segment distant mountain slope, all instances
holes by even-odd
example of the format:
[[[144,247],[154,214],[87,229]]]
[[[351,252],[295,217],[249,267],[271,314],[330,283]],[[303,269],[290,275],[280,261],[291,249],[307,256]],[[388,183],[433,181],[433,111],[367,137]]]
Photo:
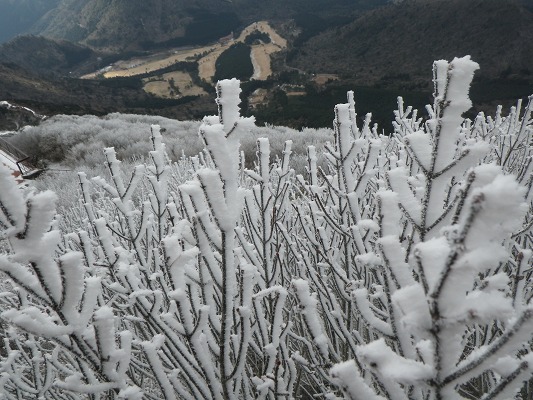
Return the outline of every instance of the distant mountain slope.
[[[0,60],[5,63],[6,62],[14,63],[28,70],[45,75],[57,74],[62,75],[67,75],[74,69],[83,69],[83,64],[88,64],[87,69],[94,69],[97,63],[98,55],[91,49],[65,41],[48,39],[43,37],[26,35],[28,36],[19,36],[6,43],[0,45]]]
[[[436,59],[451,59],[455,56],[469,55],[482,66],[477,77],[502,78],[516,77],[533,80],[533,15],[531,8],[518,1],[509,0],[407,0],[397,5],[392,5],[371,11],[346,26],[328,31],[312,38],[293,54],[291,65],[307,71],[319,73],[336,73],[355,78],[368,84],[380,80],[403,80],[412,82],[422,76],[421,82],[426,82],[431,64]]]
[[[0,0],[0,43],[7,41],[17,35],[25,33],[43,16],[49,11],[57,7],[60,0]]]
[[[257,20],[273,18],[287,19],[303,11],[342,16],[358,10],[371,8],[385,4],[389,0],[205,0],[60,0],[59,5],[44,16],[32,29],[32,33],[82,43],[96,48],[110,50],[129,50],[161,42],[183,38],[181,42],[177,40],[176,44],[198,44],[224,36],[244,24]]]
[[[89,111],[98,112],[98,108],[91,104],[98,104],[96,92],[90,88],[91,83],[79,82],[72,80],[51,78],[36,75],[23,69],[17,65],[9,63],[0,63],[0,101],[7,101],[14,104],[25,105],[31,108],[35,105],[34,109],[39,113],[47,115],[52,114],[63,109],[67,112],[80,112]],[[115,95],[108,98],[100,98],[101,106],[112,101],[121,101]],[[109,95],[108,91],[103,90],[100,92]]]
[[[212,98],[207,96],[172,100],[156,98],[142,91],[142,83],[140,79],[130,78],[96,81],[67,78],[45,77],[25,70],[14,64],[0,62],[0,101],[7,101],[13,104],[26,106],[43,115],[68,114],[91,114],[100,115],[112,112],[121,112],[147,114],[154,114],[181,119],[196,119],[216,111]]]
[[[228,25],[221,33],[213,32],[215,38],[226,35],[241,24],[236,12],[243,0],[226,1],[220,0],[149,0],[62,0],[61,5],[48,14],[35,26],[34,31],[41,35],[83,43],[94,47],[115,50],[138,49],[140,44],[163,42],[178,37],[187,36],[187,29],[191,24],[207,22],[201,31],[209,33],[216,25]]]
[[[151,40],[183,34],[187,15],[185,14],[179,15],[179,10],[183,8],[183,1],[167,0],[62,0],[59,6],[46,15],[34,28],[35,32],[45,36],[90,44],[99,47],[125,48],[142,40]]]

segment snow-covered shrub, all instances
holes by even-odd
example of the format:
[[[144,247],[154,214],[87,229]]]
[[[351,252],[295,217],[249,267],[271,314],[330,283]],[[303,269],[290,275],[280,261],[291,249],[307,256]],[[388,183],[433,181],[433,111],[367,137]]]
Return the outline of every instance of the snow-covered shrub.
[[[527,282],[522,281],[524,270],[531,265],[531,248],[515,240],[522,230],[532,232],[527,222],[530,217],[531,194],[510,175],[504,175],[499,165],[479,163],[489,152],[499,152],[480,136],[472,134],[470,123],[463,123],[461,115],[469,108],[468,89],[477,65],[465,57],[449,63],[441,61],[434,64],[435,102],[428,110],[430,117],[425,123],[401,104],[396,114],[394,154],[388,156],[388,164],[377,181],[380,187],[375,193],[377,204],[374,219],[378,226],[376,239],[366,254],[360,254],[354,259],[375,272],[373,282],[355,282],[350,292],[372,338],[358,344],[354,360],[339,363],[331,369],[331,375],[348,395],[356,398],[370,389],[378,396],[397,398],[490,398],[511,397],[530,373],[531,356],[528,351],[533,323],[531,309],[525,298]],[[527,112],[522,121],[524,128],[531,123]],[[484,386],[475,383],[480,376],[485,380]],[[509,118],[517,119],[513,112]],[[525,179],[531,181],[531,174]]]
[[[54,116],[44,121],[40,125],[33,127],[27,127],[21,132],[10,139],[15,145],[36,159],[57,163],[62,162],[71,167],[87,166],[92,167],[102,163],[104,159],[100,150],[104,147],[114,147],[118,155],[123,159],[127,159],[146,155],[151,149],[149,129],[151,124],[159,124],[162,130],[167,131],[167,151],[172,160],[178,160],[184,153],[188,156],[195,155],[203,148],[197,134],[199,122],[193,121],[177,121],[161,117],[113,113],[102,117],[87,115],[83,116],[63,115]]]
[[[106,148],[103,154],[108,172],[93,178],[82,172],[78,176],[81,200],[66,213],[67,225],[55,217],[53,193],[17,189],[13,179],[0,165],[0,270],[6,277],[0,301],[2,344],[0,348],[0,397],[11,399],[108,399],[160,399],[319,398],[385,399],[528,398],[527,389],[517,392],[533,371],[530,347],[533,326],[530,283],[533,245],[531,104],[522,113],[519,106],[508,115],[464,121],[461,114],[469,108],[468,89],[477,65],[468,58],[434,63],[435,100],[425,120],[400,100],[391,137],[379,135],[368,114],[362,126],[357,125],[353,95],[335,109],[334,130],[319,133],[332,136],[324,143],[314,143],[307,149],[306,171],[294,170],[294,141],[259,137],[253,120],[239,117],[238,81],[222,81],[218,86],[219,116],[205,117],[198,129],[205,151],[172,163],[159,125],[153,125],[148,135],[151,151],[139,166],[123,168],[114,149]],[[242,145],[254,139],[256,156],[244,155]]]
[[[56,115],[33,127],[27,126],[19,133],[8,140],[36,160],[48,163],[60,163],[65,168],[96,168],[106,161],[101,149],[107,147],[114,147],[118,157],[123,160],[135,159],[146,156],[152,148],[149,133],[151,125],[158,124],[165,135],[166,151],[171,160],[176,161],[184,156],[189,157],[198,154],[204,147],[197,133],[200,125],[200,121],[177,121],[162,117],[114,113],[102,117],[90,115],[81,116],[69,115]],[[314,145],[320,148],[331,135],[331,129],[309,129],[297,130],[285,127],[264,126],[266,127],[254,127],[239,139],[247,160],[253,164],[257,138],[268,137],[272,148],[272,153],[279,156],[283,149],[285,140],[293,140],[293,151],[298,154],[305,155],[307,146]]]

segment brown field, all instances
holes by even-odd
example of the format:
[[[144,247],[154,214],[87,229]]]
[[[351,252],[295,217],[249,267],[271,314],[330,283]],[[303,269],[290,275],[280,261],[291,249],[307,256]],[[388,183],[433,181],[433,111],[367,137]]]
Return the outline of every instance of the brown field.
[[[261,21],[252,24],[245,28],[238,38],[223,44],[219,43],[208,46],[178,50],[171,52],[159,53],[154,55],[116,62],[102,74],[102,70],[83,76],[84,79],[93,79],[101,74],[106,78],[123,77],[128,77],[153,72],[180,62],[199,58],[199,77],[210,83],[215,73],[215,67],[216,61],[221,54],[235,42],[242,42],[252,32],[256,30],[267,33],[271,39],[271,43],[252,46],[252,60],[254,67],[254,79],[261,80],[267,79],[272,72],[270,61],[271,54],[287,47],[287,41],[283,38],[265,21]],[[152,82],[148,87],[150,91],[165,92],[164,85]]]
[[[195,96],[208,94],[201,87],[194,85],[190,74],[186,72],[177,71],[164,74],[158,77],[143,79],[144,86],[143,89],[147,92],[163,98],[177,98],[185,96]],[[170,83],[171,79],[174,81],[174,86],[180,91],[177,93],[173,93],[174,91]]]
[[[218,45],[214,50],[204,57],[198,61],[199,75],[200,78],[210,83],[215,73],[215,66],[217,58],[235,41],[231,41],[225,45]]]
[[[133,76],[156,71],[177,63],[200,57],[205,52],[211,51],[217,46],[213,45],[181,50],[176,50],[171,53],[173,54],[169,56],[167,51],[166,56],[162,54],[158,54],[143,58],[139,58],[117,62],[112,65],[110,70],[103,73],[104,78],[125,77]],[[101,72],[97,71],[97,72],[82,76],[83,79],[93,79]]]
[[[267,21],[259,21],[248,26],[243,31],[234,41],[222,46],[206,56],[199,61],[199,77],[210,83],[215,73],[215,67],[216,61],[222,52],[226,50],[232,44],[236,42],[243,42],[249,34],[256,30],[266,33],[271,37],[271,43],[252,46],[252,62],[254,66],[254,73],[253,78],[259,80],[265,80],[272,73],[270,61],[270,55],[287,47],[287,41],[283,38],[269,25]]]

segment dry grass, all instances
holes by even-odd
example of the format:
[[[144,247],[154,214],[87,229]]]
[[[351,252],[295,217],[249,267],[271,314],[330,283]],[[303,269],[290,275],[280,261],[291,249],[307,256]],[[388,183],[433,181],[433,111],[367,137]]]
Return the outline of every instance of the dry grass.
[[[114,63],[111,70],[103,74],[104,78],[124,77],[128,77],[156,71],[170,66],[179,62],[183,62],[200,57],[203,53],[212,51],[216,46],[205,46],[173,51],[171,55],[168,55],[168,52],[155,54],[150,56],[121,61]],[[99,73],[99,71],[82,76],[83,79],[94,79]]]
[[[147,78],[143,80],[144,85],[143,89],[147,92],[159,97],[168,98],[178,98],[184,96],[192,96],[207,95],[204,89],[194,84],[192,79],[189,73],[180,71],[176,71],[160,75],[162,76],[155,78],[158,80],[153,80],[153,78]],[[174,87],[178,89],[178,94],[171,84],[172,79],[174,83]]]
[[[236,39],[223,44],[219,43],[212,45],[174,51],[169,56],[169,52],[155,54],[147,57],[141,57],[117,62],[107,71],[103,73],[104,78],[129,77],[157,71],[177,63],[201,57],[198,62],[199,66],[199,77],[210,83],[215,73],[215,65],[219,56],[233,44],[237,42],[243,42],[248,35],[256,30],[269,34],[272,43],[253,45],[251,55],[254,68],[254,79],[261,80],[267,79],[272,73],[270,59],[270,55],[286,48],[288,42],[283,38],[265,21],[260,21],[247,26]],[[166,91],[164,84],[153,85],[148,88],[150,92],[154,91],[161,93]],[[95,79],[102,71],[98,71],[81,77],[85,79]]]
[[[209,54],[199,60],[199,76],[210,83],[215,73],[215,65],[218,58],[228,47],[237,42],[244,42],[247,36],[256,30],[268,34],[271,39],[271,43],[256,45],[252,46],[252,52],[251,57],[254,68],[254,73],[253,78],[257,80],[266,80],[272,73],[270,59],[271,54],[286,48],[288,42],[283,38],[269,25],[267,21],[259,21],[248,26],[242,32],[234,41],[218,48]]]

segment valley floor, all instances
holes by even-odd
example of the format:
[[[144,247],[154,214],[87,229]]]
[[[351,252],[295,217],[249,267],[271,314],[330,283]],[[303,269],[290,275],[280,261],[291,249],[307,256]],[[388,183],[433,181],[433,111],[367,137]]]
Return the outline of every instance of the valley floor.
[[[251,58],[254,69],[253,80],[265,80],[272,74],[271,61],[271,55],[282,50],[287,47],[287,40],[280,36],[270,25],[267,21],[260,21],[249,25],[243,30],[237,38],[225,38],[214,44],[205,46],[181,48],[126,60],[122,60],[92,73],[81,76],[84,79],[128,77],[153,73],[181,62],[197,61],[199,78],[211,84],[216,71],[216,63],[220,55],[236,43],[242,43],[251,33],[258,31],[266,34],[271,38],[271,43],[261,43],[252,45]],[[154,79],[145,79],[144,90],[160,97],[174,97],[176,91],[183,95],[194,95],[205,94],[199,86],[193,84],[189,78],[180,76],[178,79],[163,75],[161,79],[157,79],[158,83],[154,83]],[[172,84],[168,85],[173,78]]]

